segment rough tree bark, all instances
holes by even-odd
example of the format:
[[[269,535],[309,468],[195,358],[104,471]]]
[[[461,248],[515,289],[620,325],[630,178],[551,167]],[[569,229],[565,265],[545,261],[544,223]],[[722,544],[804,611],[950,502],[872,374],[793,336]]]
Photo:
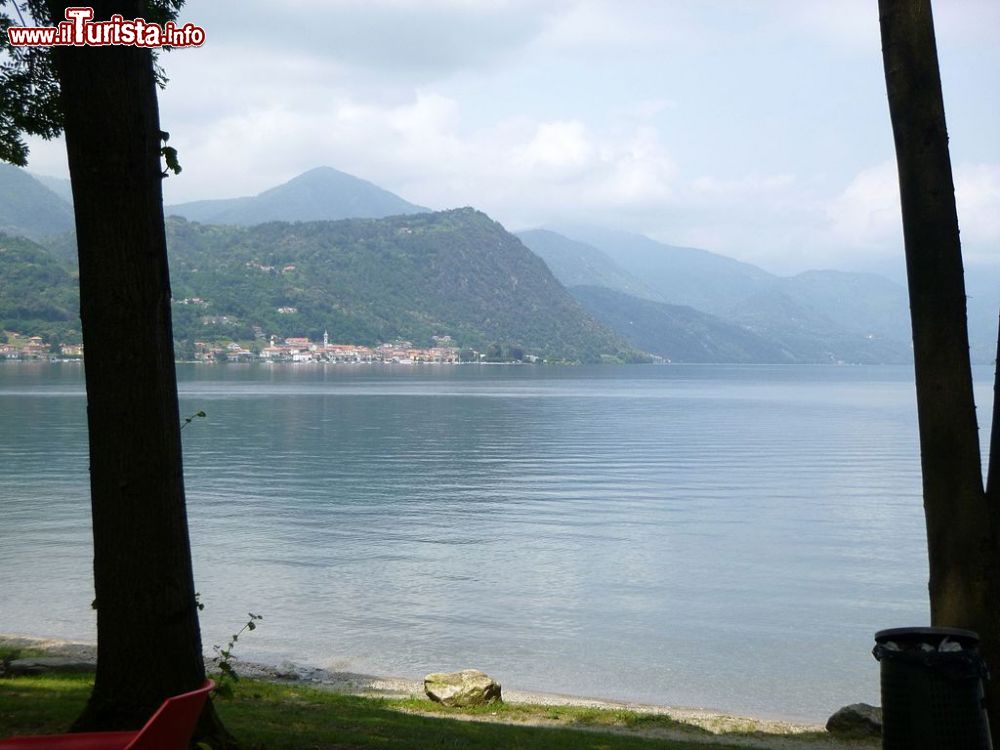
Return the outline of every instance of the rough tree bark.
[[[73,727],[78,731],[140,727],[167,696],[198,687],[205,677],[186,516],[171,322],[170,291],[162,203],[159,115],[151,52],[129,47],[55,48],[76,219],[87,396],[98,640],[98,662],[95,685],[86,708]],[[142,0],[95,1],[95,19],[106,19],[116,12],[129,19],[145,15]],[[198,730],[204,736],[226,739],[210,706]],[[60,20],[68,3],[49,0],[51,15]]]
[[[931,624],[967,628],[979,632],[983,654],[996,672],[1000,672],[1000,550],[997,543],[998,503],[989,501],[984,488],[968,346],[965,287],[956,206],[930,0],[879,0],[884,69],[898,165],[914,352],[924,503],[929,549]],[[992,727],[1000,727],[1000,683],[987,686],[988,709]],[[998,455],[997,428],[994,424],[992,456]]]

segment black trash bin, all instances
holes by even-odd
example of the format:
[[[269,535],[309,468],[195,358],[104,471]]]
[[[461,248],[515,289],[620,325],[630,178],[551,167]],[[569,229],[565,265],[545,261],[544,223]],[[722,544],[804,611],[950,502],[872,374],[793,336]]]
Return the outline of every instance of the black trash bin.
[[[992,750],[990,731],[983,703],[983,681],[989,677],[986,665],[978,651],[979,636],[974,632],[960,629],[916,627],[883,630],[876,633],[873,654],[880,663],[883,718],[883,750]]]

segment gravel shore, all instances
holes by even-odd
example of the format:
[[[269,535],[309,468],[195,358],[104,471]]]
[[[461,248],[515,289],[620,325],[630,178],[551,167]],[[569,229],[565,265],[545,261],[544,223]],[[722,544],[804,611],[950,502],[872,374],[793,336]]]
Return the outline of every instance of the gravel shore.
[[[730,734],[724,742],[750,747],[813,748],[837,748],[854,746],[816,738],[814,733],[825,731],[823,726],[736,716],[714,711],[622,702],[555,694],[517,690],[504,685],[503,694],[505,702],[561,706],[573,706],[666,715],[674,719],[709,731],[714,735]],[[308,685],[359,696],[394,697],[423,696],[423,683],[417,680],[335,671],[288,662],[276,666],[240,660],[233,663],[241,676],[271,681]],[[0,646],[37,650],[53,657],[61,657],[80,663],[96,663],[96,648],[94,644],[62,640],[0,634]],[[796,740],[796,735],[814,735],[800,742]],[[745,735],[736,743],[730,733]],[[206,659],[206,667],[212,672],[210,660]],[[770,735],[762,743],[762,735]]]

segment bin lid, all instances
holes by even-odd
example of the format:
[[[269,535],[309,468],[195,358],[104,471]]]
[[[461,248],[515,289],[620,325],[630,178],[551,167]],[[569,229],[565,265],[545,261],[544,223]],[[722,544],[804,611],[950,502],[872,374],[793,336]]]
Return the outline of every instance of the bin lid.
[[[964,648],[975,648],[979,642],[979,635],[974,631],[956,628],[936,627],[905,627],[881,630],[874,635],[877,643],[892,641],[904,643],[928,643],[936,647],[946,638],[960,643]]]

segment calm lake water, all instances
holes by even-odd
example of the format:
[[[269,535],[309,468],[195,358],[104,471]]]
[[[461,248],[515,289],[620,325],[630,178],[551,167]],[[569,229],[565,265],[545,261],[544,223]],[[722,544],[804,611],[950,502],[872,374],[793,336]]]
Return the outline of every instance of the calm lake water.
[[[463,367],[181,366],[182,413],[208,412],[183,432],[192,541],[206,648],[225,641],[251,610],[265,615],[260,628],[240,642],[239,655],[277,663],[284,659],[367,673],[420,678],[425,672],[475,667],[495,675],[505,686],[820,721],[844,703],[878,701],[878,668],[870,653],[876,629],[927,623],[926,564],[912,373],[907,368],[837,367],[652,366],[587,368]],[[13,363],[0,366],[0,632],[94,639],[84,390],[80,365]],[[980,419],[989,419],[991,372],[976,370]]]

